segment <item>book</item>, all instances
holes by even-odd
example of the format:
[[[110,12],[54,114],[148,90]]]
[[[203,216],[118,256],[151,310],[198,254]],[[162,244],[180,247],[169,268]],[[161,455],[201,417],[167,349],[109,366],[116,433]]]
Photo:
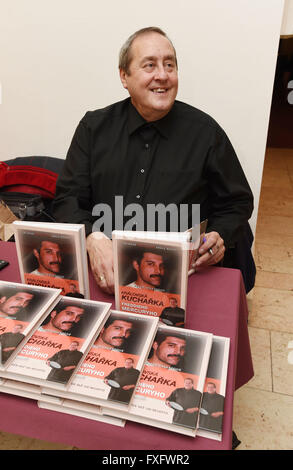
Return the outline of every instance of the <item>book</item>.
[[[197,434],[204,437],[220,441],[222,440],[225,395],[226,393],[226,387],[230,342],[229,338],[217,336],[213,336],[212,346],[203,395],[199,417],[198,430]]]
[[[107,407],[102,408],[103,413],[111,412],[115,416],[193,437],[196,435],[199,412],[212,343],[213,334],[191,330],[159,325],[150,355],[146,362],[128,412],[118,412]]]
[[[53,307],[60,297],[61,290],[27,285],[20,283],[14,283],[0,280],[0,370],[6,369],[24,344],[31,336],[40,324],[47,313],[49,308]]]
[[[100,411],[100,409],[96,406],[85,403],[75,402],[74,400],[64,399],[60,399],[60,402],[47,401],[43,397],[43,399],[38,400],[38,404],[39,408],[55,411],[80,417],[93,420],[100,422],[117,426],[121,427],[125,427],[125,420],[117,417],[113,417],[109,415],[103,415]]]
[[[37,285],[48,287],[58,288],[62,290],[62,295],[90,299],[89,289],[88,270],[85,231],[83,224],[68,224],[37,222],[15,221],[13,224],[19,268],[22,282],[33,285]]]
[[[1,377],[38,385],[45,385],[49,388],[66,389],[88,351],[97,337],[110,312],[111,304],[92,300],[62,296],[45,317],[43,321],[6,369],[0,372]]]
[[[205,234],[208,221],[208,218],[203,221],[198,225],[194,227],[189,229],[185,232],[190,235],[189,261],[188,275],[192,275],[195,271],[194,264],[198,258],[199,256],[199,249],[202,244],[204,241]]]
[[[128,408],[145,362],[147,358],[157,330],[158,322],[157,318],[131,313],[112,310],[97,339],[88,353],[66,391],[57,390],[58,396],[95,405],[109,405],[113,408],[124,410]],[[51,393],[45,385],[42,389],[43,394]]]
[[[189,247],[190,233],[164,232],[151,232],[117,231],[112,232],[114,263],[115,301],[117,309],[150,316],[158,317],[160,322],[177,327],[184,327],[187,297],[187,287],[189,263]]]
[[[41,387],[38,385],[22,382],[18,380],[2,379],[2,383],[0,380],[0,390],[1,392],[13,395],[31,399],[37,401],[42,398]],[[45,398],[49,401],[55,403],[61,403],[62,399],[53,395],[49,395]]]

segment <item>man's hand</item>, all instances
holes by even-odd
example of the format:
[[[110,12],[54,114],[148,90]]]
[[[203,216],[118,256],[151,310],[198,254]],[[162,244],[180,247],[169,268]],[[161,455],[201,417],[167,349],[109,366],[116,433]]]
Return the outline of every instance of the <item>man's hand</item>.
[[[211,413],[211,415],[212,417],[217,418],[223,415],[224,413],[220,411],[219,412],[215,412]]]
[[[225,250],[224,241],[217,232],[206,233],[204,242],[199,248],[199,257],[196,261],[194,266],[195,268],[213,265],[221,261],[224,256]]]
[[[114,294],[114,279],[113,260],[113,256],[112,241],[101,232],[92,232],[87,238],[87,249],[90,261],[92,272],[97,283],[102,290],[109,294]]]
[[[76,366],[74,365],[70,366],[67,366],[63,367],[63,370],[67,371],[75,369]]]
[[[136,386],[132,384],[130,385],[126,385],[121,388],[124,390],[129,390],[134,388]]]
[[[192,407],[194,408],[189,408],[185,409],[186,412],[192,414],[190,413],[194,413],[198,411],[200,409],[197,407]]]

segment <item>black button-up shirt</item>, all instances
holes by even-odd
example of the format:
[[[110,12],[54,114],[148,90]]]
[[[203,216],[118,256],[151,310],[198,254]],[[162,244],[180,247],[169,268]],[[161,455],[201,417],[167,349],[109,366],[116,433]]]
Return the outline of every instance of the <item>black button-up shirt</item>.
[[[251,215],[253,207],[253,196],[237,157],[227,136],[217,123],[204,112],[176,100],[171,110],[163,119],[150,124],[146,122],[133,106],[129,98],[103,109],[87,112],[78,125],[68,152],[62,173],[58,179],[54,204],[54,214],[58,222],[85,223],[87,234],[91,233],[93,223],[98,217],[92,215],[93,206],[104,203],[111,208],[113,214],[112,229],[131,229],[124,224],[130,219],[131,211],[125,214],[122,221],[114,196],[123,196],[124,207],[130,204],[140,204],[146,214],[148,205],[161,203],[165,205],[174,204],[178,207],[181,204],[200,204],[201,220],[208,218],[208,231],[216,230],[224,239],[226,244],[235,240],[238,232]],[[189,220],[184,229],[191,225],[191,210]],[[139,226],[140,231],[148,228]]]

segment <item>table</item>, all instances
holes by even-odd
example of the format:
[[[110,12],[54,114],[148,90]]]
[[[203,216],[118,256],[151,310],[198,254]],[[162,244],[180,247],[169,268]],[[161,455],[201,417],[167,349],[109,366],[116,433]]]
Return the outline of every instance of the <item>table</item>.
[[[188,286],[186,328],[209,332],[216,335],[230,337],[230,348],[222,442],[218,442],[200,437],[192,438],[156,428],[128,421],[123,428],[87,419],[38,408],[36,401],[3,393],[0,394],[1,424],[1,431],[23,435],[47,441],[57,442],[87,450],[167,450],[230,450],[232,441],[233,398],[234,390],[248,382],[253,376],[253,369],[247,325],[248,313],[246,295],[240,270],[215,267],[210,267],[189,277]],[[21,282],[17,261],[15,244],[11,242],[0,242],[0,258],[9,261],[9,265],[0,272],[0,279],[12,282]],[[102,292],[95,283],[91,271],[89,271],[90,294],[92,299],[110,302],[115,309],[114,297]]]

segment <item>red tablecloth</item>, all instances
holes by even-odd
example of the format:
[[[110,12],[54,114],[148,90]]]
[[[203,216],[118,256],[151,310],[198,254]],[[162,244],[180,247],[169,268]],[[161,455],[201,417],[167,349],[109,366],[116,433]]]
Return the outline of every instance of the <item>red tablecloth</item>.
[[[222,336],[227,336],[231,339],[223,428],[223,440],[219,442],[199,437],[193,438],[128,421],[124,429],[119,427],[69,415],[38,408],[36,401],[1,393],[0,398],[0,431],[24,435],[48,441],[57,442],[83,449],[96,450],[193,450],[200,449],[227,450],[231,449],[232,435],[233,401],[233,391],[248,382],[253,377],[253,368],[247,326],[248,313],[244,286],[240,270],[212,267],[190,276],[188,284],[187,317],[187,328],[209,332]],[[10,264],[0,272],[0,279],[13,282],[21,282],[16,255],[15,244],[11,242],[0,242],[0,259],[8,260]],[[89,275],[91,299],[111,302],[115,309],[114,297],[101,292],[95,283],[90,271]]]

